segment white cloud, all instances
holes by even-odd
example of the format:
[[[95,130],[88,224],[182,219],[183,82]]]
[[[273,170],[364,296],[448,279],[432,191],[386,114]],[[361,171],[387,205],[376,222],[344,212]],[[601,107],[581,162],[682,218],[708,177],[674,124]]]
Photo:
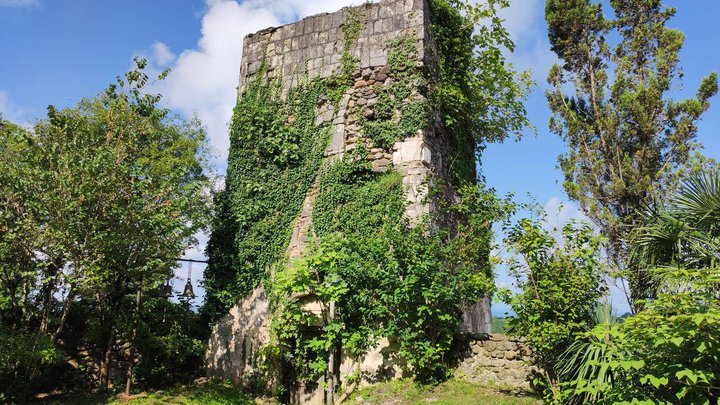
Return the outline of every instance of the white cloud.
[[[515,52],[508,56],[508,60],[519,70],[531,70],[533,79],[539,84],[544,83],[547,73],[552,65],[557,61],[557,57],[550,49],[544,17],[544,1],[538,0],[512,0],[510,6],[500,12],[500,16],[505,20],[504,24],[516,46]]]
[[[550,232],[554,232],[562,229],[563,226],[573,221],[582,221],[591,223],[590,219],[574,204],[563,200],[559,197],[552,197],[545,203],[544,208],[546,215],[543,219],[543,227]]]
[[[512,39],[517,43],[522,40],[534,36],[538,26],[538,15],[542,19],[543,5],[540,0],[515,0],[511,2],[509,7],[500,11],[500,17],[505,20],[504,26],[508,29]]]
[[[151,47],[152,51],[151,57],[154,62],[161,66],[165,65],[174,60],[176,57],[171,51],[167,45],[157,40]]]
[[[0,0],[0,7],[6,7],[27,8],[31,8],[40,6],[39,0]]]
[[[247,0],[240,3],[234,0],[207,0],[207,10],[202,19],[201,36],[195,48],[183,50],[176,58],[167,46],[161,42],[155,42],[150,52],[153,63],[157,65],[168,63],[173,70],[160,89],[170,107],[179,110],[189,117],[196,113],[207,128],[210,142],[220,162],[226,159],[229,147],[228,126],[236,100],[236,87],[238,83],[244,36],[268,27],[279,25],[321,12],[331,12],[351,4],[360,4],[360,0],[335,0],[317,1],[295,0]]]

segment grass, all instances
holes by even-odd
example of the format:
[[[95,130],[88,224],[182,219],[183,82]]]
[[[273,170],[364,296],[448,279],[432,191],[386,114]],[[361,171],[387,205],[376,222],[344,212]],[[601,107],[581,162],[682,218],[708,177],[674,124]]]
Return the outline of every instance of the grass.
[[[362,389],[353,396],[354,400],[348,403],[401,405],[424,404],[430,403],[438,405],[480,405],[484,404],[501,405],[511,405],[542,404],[539,400],[525,394],[515,394],[508,390],[486,387],[459,379],[453,379],[434,387],[422,387],[408,380],[398,380]]]
[[[101,404],[108,405],[157,405],[166,404],[189,405],[234,405],[257,404],[253,396],[230,384],[218,383],[208,383],[195,386],[174,388],[163,391],[152,392],[142,396],[136,396],[130,401],[121,400],[107,394],[88,394],[59,399],[43,401],[42,404],[53,405],[97,405]]]
[[[433,387],[420,386],[409,380],[399,380],[365,388],[354,394],[347,404],[406,405],[431,403],[438,405],[480,405],[484,404],[501,405],[519,405],[540,404],[541,402],[533,397],[497,388],[487,387],[457,379],[454,379]],[[121,400],[107,394],[89,394],[60,399],[50,399],[40,403],[44,405],[157,405],[166,404],[189,405],[224,405],[277,404],[272,400],[257,401],[253,396],[230,384],[216,383],[207,383],[198,386],[184,387],[154,392],[126,401]]]

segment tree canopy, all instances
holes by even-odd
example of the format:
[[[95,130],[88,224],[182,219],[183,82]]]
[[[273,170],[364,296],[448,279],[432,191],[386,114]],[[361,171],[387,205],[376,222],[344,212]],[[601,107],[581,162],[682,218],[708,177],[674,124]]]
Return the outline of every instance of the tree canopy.
[[[76,107],[59,110],[50,105],[46,119],[40,120],[31,131],[4,122],[0,130],[0,242],[0,322],[11,334],[29,331],[47,336],[54,342],[62,336],[74,306],[80,304],[93,313],[83,339],[102,348],[106,365],[116,336],[123,332],[126,343],[130,338],[126,328],[121,332],[117,325],[138,308],[125,307],[128,295],[140,290],[154,289],[169,278],[178,258],[195,243],[195,233],[205,226],[209,201],[209,183],[206,173],[205,133],[198,121],[186,122],[171,116],[167,110],[159,107],[160,96],[147,92],[148,77],[144,72],[146,61],[136,60],[137,68],[119,79],[98,96],[81,101]],[[104,366],[100,383],[107,383],[107,370]]]
[[[569,150],[560,157],[560,166],[565,176],[564,187],[570,198],[578,202],[584,211],[601,229],[608,239],[607,252],[617,268],[623,268],[627,255],[625,240],[632,227],[638,223],[642,209],[671,187],[676,171],[688,163],[692,151],[696,148],[697,123],[710,105],[709,99],[718,92],[717,73],[712,73],[702,81],[694,98],[675,100],[671,98],[673,86],[683,76],[679,67],[679,55],[684,39],[682,32],[665,26],[676,11],[672,8],[664,8],[659,0],[610,0],[615,19],[606,18],[601,4],[587,0],[547,0],[545,12],[551,48],[561,61],[549,71],[548,82],[552,87],[546,94],[552,114],[549,128],[565,141]],[[642,299],[641,293],[646,290],[643,279],[629,272],[633,300]],[[618,39],[614,44],[610,41],[615,35]]]

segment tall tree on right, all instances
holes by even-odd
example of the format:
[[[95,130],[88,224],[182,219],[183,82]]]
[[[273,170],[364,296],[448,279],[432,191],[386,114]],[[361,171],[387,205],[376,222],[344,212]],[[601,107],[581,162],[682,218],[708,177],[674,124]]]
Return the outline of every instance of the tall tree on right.
[[[564,140],[570,150],[558,158],[565,177],[564,187],[571,199],[578,202],[585,213],[607,237],[607,252],[613,268],[628,280],[630,287],[630,303],[637,311],[638,301],[652,294],[652,282],[646,274],[629,263],[625,239],[632,228],[639,222],[642,210],[653,205],[653,199],[669,190],[679,169],[687,165],[693,152],[696,148],[697,122],[710,105],[709,99],[718,92],[717,73],[712,73],[703,79],[694,98],[677,101],[669,97],[672,86],[683,76],[678,64],[684,37],[680,31],[666,27],[666,23],[675,13],[675,9],[662,7],[661,0],[610,0],[615,15],[613,20],[603,16],[602,4],[587,0],[547,0],[545,11],[552,51],[556,53],[561,63],[551,67],[547,80],[551,87],[546,93],[551,111],[550,129]],[[608,38],[618,38],[613,44]]]

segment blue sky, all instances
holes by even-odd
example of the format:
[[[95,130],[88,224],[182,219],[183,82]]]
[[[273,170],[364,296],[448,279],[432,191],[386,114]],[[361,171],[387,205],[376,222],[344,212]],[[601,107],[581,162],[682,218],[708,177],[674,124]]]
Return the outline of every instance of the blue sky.
[[[224,171],[227,151],[227,124],[233,106],[244,34],[324,11],[333,11],[359,0],[122,0],[0,0],[0,110],[5,118],[27,124],[43,116],[48,103],[60,107],[73,106],[81,97],[94,95],[129,68],[134,54],[147,57],[155,71],[170,66],[173,71],[167,81],[158,87],[169,107],[186,116],[197,114],[207,126],[211,142],[216,150],[218,170]],[[552,213],[551,222],[561,223],[582,216],[575,206],[568,202],[560,183],[561,175],[557,167],[557,156],[564,151],[562,141],[547,131],[549,114],[543,93],[546,72],[555,60],[547,43],[542,0],[514,0],[510,9],[505,11],[506,24],[519,49],[509,59],[521,69],[531,69],[538,84],[526,104],[530,118],[537,130],[537,136],[528,130],[522,141],[488,146],[482,160],[482,171],[490,185],[501,194],[515,192],[520,198],[529,193]],[[675,98],[692,96],[704,75],[720,69],[720,45],[717,21],[720,14],[720,2],[716,0],[666,0],[664,4],[678,8],[677,16],[668,24],[685,32],[686,41],[680,57],[685,78],[672,90]],[[720,159],[720,97],[700,124],[699,141],[704,144],[706,155]],[[501,270],[497,281],[506,285],[512,280]],[[622,311],[626,306],[616,292],[613,303]],[[202,247],[188,253],[189,257],[201,257]],[[197,282],[203,266],[196,266],[193,277]],[[184,277],[186,269],[177,272]]]

